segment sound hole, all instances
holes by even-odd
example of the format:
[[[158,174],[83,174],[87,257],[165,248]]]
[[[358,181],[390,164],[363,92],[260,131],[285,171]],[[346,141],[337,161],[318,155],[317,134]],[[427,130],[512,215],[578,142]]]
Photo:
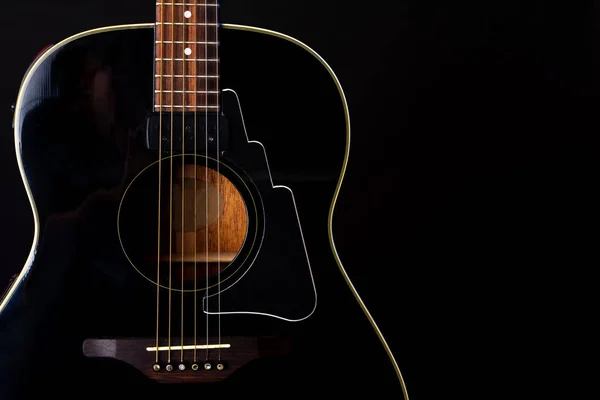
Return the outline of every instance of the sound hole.
[[[171,166],[171,158],[163,159],[159,168],[158,162],[148,167],[132,180],[123,197],[119,210],[118,230],[120,242],[125,255],[133,267],[146,279],[165,288],[188,291],[201,290],[217,283],[215,276],[219,275],[222,281],[237,271],[244,260],[237,260],[248,253],[247,238],[250,222],[246,201],[250,191],[237,189],[245,184],[234,171],[224,165],[198,158],[195,162],[176,155]]]
[[[248,215],[244,201],[240,193],[229,179],[210,168],[191,165],[187,165],[178,169],[175,181],[172,187],[173,204],[172,229],[167,234],[173,235],[175,244],[171,251],[163,246],[162,261],[184,262],[184,280],[194,279],[194,263],[208,263],[209,278],[228,266],[235,258],[243,246],[248,226]]]

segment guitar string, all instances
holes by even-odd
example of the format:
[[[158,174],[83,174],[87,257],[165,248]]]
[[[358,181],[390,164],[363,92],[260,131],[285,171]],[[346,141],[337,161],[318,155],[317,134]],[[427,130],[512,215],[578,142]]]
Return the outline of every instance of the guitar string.
[[[170,139],[171,143],[170,164],[170,169],[169,174],[170,178],[169,189],[170,196],[169,207],[170,224],[169,231],[169,283],[168,287],[169,293],[168,301],[169,305],[168,332],[168,364],[171,364],[171,329],[172,315],[171,311],[172,295],[172,246],[173,236],[172,232],[173,222],[173,152],[174,108],[174,78],[175,72],[174,68],[175,60],[174,62],[175,25],[172,25],[171,32],[171,85],[171,114]],[[171,2],[171,16],[174,20],[175,11],[174,2]]]
[[[209,242],[210,238],[209,233],[209,227],[208,223],[209,209],[208,178],[209,178],[208,169],[208,77],[209,73],[208,64],[208,25],[208,17],[206,0],[204,4],[204,36],[203,41],[205,42],[204,47],[204,69],[205,81],[204,90],[205,92],[203,97],[205,104],[204,110],[205,118],[205,151],[206,155],[205,160],[205,228],[205,245],[206,249],[205,256],[205,282],[206,288],[205,292],[206,312],[206,361],[210,360],[209,359],[209,302],[208,298],[209,284]]]
[[[157,259],[157,280],[156,285],[157,289],[156,296],[157,300],[156,309],[156,362],[158,365],[159,359],[159,347],[160,303],[160,261],[161,251],[160,247],[161,239],[161,197],[162,163],[162,127],[163,123],[162,102],[163,92],[162,92],[164,69],[164,61],[160,60],[159,88],[159,99],[158,103],[159,111],[159,136],[158,141],[159,143],[158,162],[158,220]],[[160,28],[161,54],[164,54],[164,24],[160,24]],[[164,6],[160,4],[160,21],[164,23]]]
[[[193,250],[194,258],[194,341],[193,362],[197,363],[197,177],[198,173],[197,166],[197,118],[198,100],[197,91],[198,93],[197,77],[194,81],[194,88],[196,93],[194,95],[194,130],[193,134],[194,140],[194,152],[193,156],[194,160],[194,173],[193,177],[194,181],[194,252]],[[196,27],[198,25],[194,25],[194,41],[196,42],[194,45],[194,54],[196,54],[198,49],[198,42],[200,41]],[[198,23],[197,15],[198,5],[197,0],[194,0],[193,22]],[[197,61],[193,62],[194,68],[191,74],[200,75],[197,66]]]
[[[219,128],[220,112],[220,98],[219,93],[220,85],[219,83],[220,79],[217,79],[216,92],[216,103],[217,107],[216,120],[217,164],[217,210],[219,217],[217,220],[217,280],[218,288],[217,286],[218,296],[218,339],[219,341],[218,356],[219,361],[221,361],[221,301],[220,285],[221,287],[221,274],[220,235],[220,183],[221,179],[220,170],[220,144],[219,140],[220,134]],[[217,68],[216,75],[220,75],[219,60],[219,38],[218,31],[219,27],[217,17],[217,22],[215,30],[216,52]],[[216,16],[218,17],[218,11],[217,9]]]
[[[185,165],[185,120],[186,98],[186,64],[185,59],[186,55],[185,51],[186,45],[186,25],[182,25],[182,41],[184,50],[182,56],[183,61],[182,72],[182,133],[181,180],[181,231],[180,235],[181,245],[181,319],[180,324],[181,334],[180,342],[181,350],[180,359],[182,365],[184,361],[184,295],[185,273],[184,269],[185,241],[185,179],[186,172]],[[182,22],[185,23],[185,7],[182,5]],[[172,42],[173,49],[176,44]],[[172,21],[176,22],[175,16]],[[176,88],[172,86],[173,92]]]

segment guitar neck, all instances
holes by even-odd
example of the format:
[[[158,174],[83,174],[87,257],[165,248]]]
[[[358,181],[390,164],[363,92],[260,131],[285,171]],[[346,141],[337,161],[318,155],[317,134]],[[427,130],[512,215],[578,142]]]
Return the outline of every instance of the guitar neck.
[[[155,33],[155,90],[154,107],[155,111],[174,112],[218,112],[220,107],[219,80],[219,25],[218,18],[219,12],[218,0],[165,0],[157,2],[156,8],[157,18]]]

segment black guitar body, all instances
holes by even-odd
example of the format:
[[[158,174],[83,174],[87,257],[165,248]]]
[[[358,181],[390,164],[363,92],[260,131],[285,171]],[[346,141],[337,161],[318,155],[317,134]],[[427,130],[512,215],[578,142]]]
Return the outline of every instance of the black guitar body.
[[[221,32],[222,117],[217,146],[201,116],[188,113],[185,117],[196,122],[196,147],[177,137],[163,139],[159,158],[158,136],[153,136],[148,120],[153,117],[154,35],[153,24],[97,30],[51,48],[27,73],[17,106],[15,132],[19,163],[34,209],[36,235],[28,262],[6,299],[0,317],[0,398],[8,400],[63,395],[118,397],[127,388],[135,387],[137,398],[159,399],[169,395],[221,395],[240,387],[247,394],[281,393],[281,389],[331,388],[340,391],[384,387],[391,397],[400,398],[403,392],[397,368],[336,259],[329,225],[348,150],[347,112],[340,90],[328,69],[307,49],[282,37],[226,25]],[[216,169],[238,189],[245,202],[248,215],[246,241],[236,258],[215,277],[182,283],[182,261],[155,261],[169,241],[156,244],[159,219],[163,228],[173,222],[168,211],[158,218],[159,192],[163,195],[160,207],[173,207],[169,189],[179,177],[174,171],[184,163]],[[259,356],[252,357],[226,378],[199,383],[176,376],[190,373],[196,357],[201,369],[195,374],[218,374],[216,363],[235,364],[237,343],[258,341]],[[156,341],[158,308],[159,346],[180,345],[183,334],[185,343],[231,343],[231,349],[184,351],[185,373],[178,371],[182,351],[159,352],[160,372],[153,371],[155,352],[133,347],[138,339],[152,346]],[[155,373],[172,376],[173,384],[151,378]],[[131,340],[129,349],[109,344],[116,340]],[[162,123],[168,126],[170,115],[164,113]],[[188,147],[171,154],[171,139],[175,148]],[[164,370],[171,360],[174,372]],[[202,368],[209,360],[213,371]],[[129,354],[136,362],[121,360]]]

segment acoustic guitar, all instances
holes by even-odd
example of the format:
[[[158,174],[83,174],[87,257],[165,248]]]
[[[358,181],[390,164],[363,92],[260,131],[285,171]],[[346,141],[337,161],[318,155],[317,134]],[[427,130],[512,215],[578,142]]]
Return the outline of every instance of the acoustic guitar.
[[[380,330],[359,296],[336,253],[333,236],[334,210],[348,161],[350,145],[350,120],[347,100],[333,69],[312,48],[290,36],[261,28],[220,23],[217,0],[157,3],[155,23],[105,27],[80,33],[46,49],[36,59],[24,76],[15,109],[14,126],[16,157],[33,213],[35,228],[32,249],[23,268],[0,301],[0,398],[8,400],[77,395],[115,398],[122,387],[136,387],[137,398],[162,398],[166,396],[222,396],[242,387],[245,394],[281,393],[280,388],[354,390],[379,388],[389,397],[409,399],[400,370]]]

